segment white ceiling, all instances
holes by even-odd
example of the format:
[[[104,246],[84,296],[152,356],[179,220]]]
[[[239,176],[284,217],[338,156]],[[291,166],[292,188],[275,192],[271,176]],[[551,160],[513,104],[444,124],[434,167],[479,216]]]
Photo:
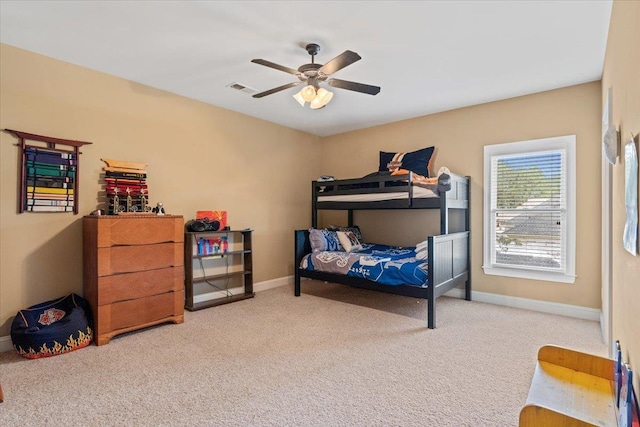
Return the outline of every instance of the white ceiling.
[[[611,0],[575,1],[190,1],[18,1],[0,0],[0,42],[11,45],[310,133],[325,136],[448,110],[601,79],[611,8]],[[325,63],[347,49],[357,52],[363,59],[335,73],[333,77],[382,87],[381,92],[375,96],[334,88],[334,98],[327,107],[316,111],[301,107],[291,96],[301,88],[293,88],[259,99],[226,86],[235,82],[263,91],[297,80],[293,75],[249,62],[258,57],[293,69],[311,61],[303,46],[312,42],[322,45],[315,63]]]

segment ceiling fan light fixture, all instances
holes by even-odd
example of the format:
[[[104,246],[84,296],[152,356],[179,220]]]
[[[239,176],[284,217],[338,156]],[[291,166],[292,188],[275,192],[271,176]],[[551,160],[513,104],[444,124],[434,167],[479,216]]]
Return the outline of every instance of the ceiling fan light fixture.
[[[302,90],[300,91],[294,95],[293,96],[294,100],[295,99],[303,108],[305,104],[305,99],[304,99],[302,94]]]
[[[316,96],[316,91],[315,87],[311,85],[307,85],[300,92],[303,99],[307,102],[311,102]]]
[[[316,96],[311,102],[310,109],[318,109],[323,107],[329,103],[333,97],[333,93],[323,88],[319,88]]]

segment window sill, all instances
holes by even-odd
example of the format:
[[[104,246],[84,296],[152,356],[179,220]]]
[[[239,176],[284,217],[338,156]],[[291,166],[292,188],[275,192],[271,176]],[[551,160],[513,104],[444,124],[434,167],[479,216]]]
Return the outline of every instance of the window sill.
[[[555,282],[574,284],[576,275],[568,275],[560,273],[537,271],[514,269],[510,268],[490,267],[483,266],[484,274],[509,277]]]

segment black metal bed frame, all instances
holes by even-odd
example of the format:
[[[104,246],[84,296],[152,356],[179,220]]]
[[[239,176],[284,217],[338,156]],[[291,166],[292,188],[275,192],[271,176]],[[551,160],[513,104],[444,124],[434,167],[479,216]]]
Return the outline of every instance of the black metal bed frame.
[[[438,193],[438,197],[422,198],[413,198],[412,175],[399,176],[378,176],[359,179],[330,181],[326,182],[312,181],[312,227],[317,227],[317,210],[348,210],[348,225],[353,226],[353,210],[394,209],[440,209],[440,236],[428,236],[428,285],[423,287],[408,285],[390,286],[381,284],[365,279],[323,272],[303,270],[299,267],[303,257],[311,252],[308,230],[295,230],[294,285],[295,296],[301,296],[301,278],[303,277],[389,293],[426,299],[428,304],[427,325],[430,329],[435,328],[435,300],[443,294],[456,287],[464,285],[466,300],[471,300],[470,245],[470,178],[461,175],[451,174],[451,188],[447,191],[438,190],[438,186],[434,185],[433,190]],[[408,197],[402,199],[371,202],[342,202],[317,200],[319,196],[329,195],[383,193],[406,192]],[[448,234],[450,209],[465,210],[465,231]],[[362,183],[372,186],[367,188],[357,188]]]

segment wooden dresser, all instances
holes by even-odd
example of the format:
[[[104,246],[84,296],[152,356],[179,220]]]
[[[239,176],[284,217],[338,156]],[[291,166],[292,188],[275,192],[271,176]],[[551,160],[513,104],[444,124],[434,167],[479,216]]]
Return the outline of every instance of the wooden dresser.
[[[182,323],[184,319],[184,278],[183,255],[184,221],[182,216],[161,215],[110,216],[84,216],[83,221],[83,246],[84,260],[83,279],[84,296],[89,302],[93,312],[95,339],[97,345],[107,344],[113,336],[165,322]]]

